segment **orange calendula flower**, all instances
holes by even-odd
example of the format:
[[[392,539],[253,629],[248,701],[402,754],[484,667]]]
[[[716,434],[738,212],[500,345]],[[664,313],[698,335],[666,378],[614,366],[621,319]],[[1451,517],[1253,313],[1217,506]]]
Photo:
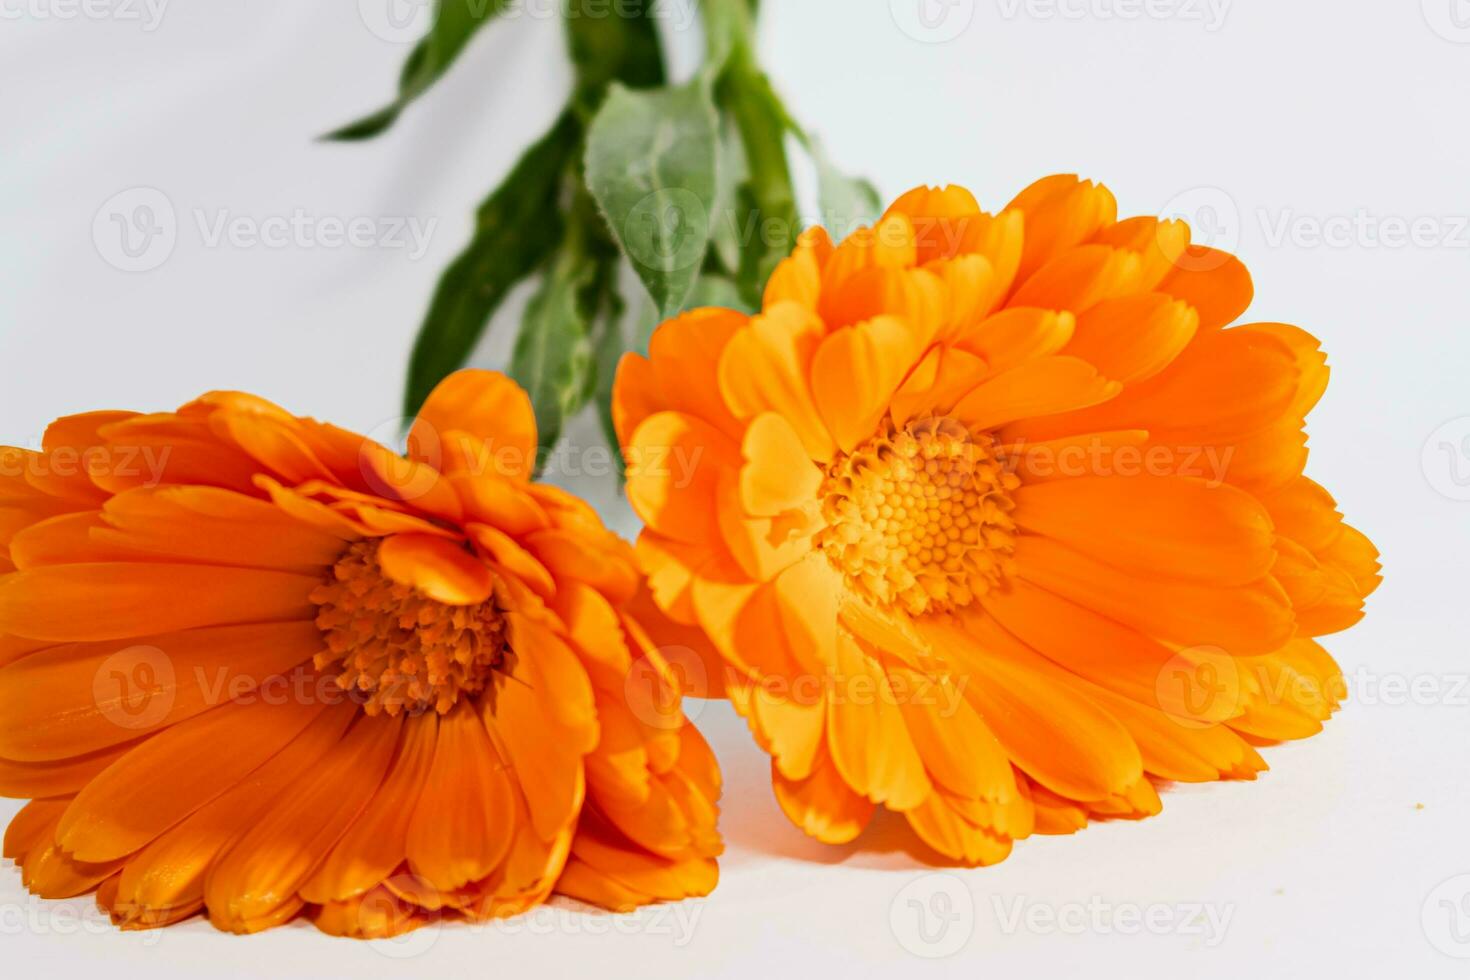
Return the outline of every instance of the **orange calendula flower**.
[[[35,894],[56,899],[92,892],[123,928],[155,927],[203,913],[220,929],[249,933],[304,915],[331,934],[381,937],[445,916],[479,919],[523,912],[555,892],[616,909],[707,893],[716,882],[718,769],[706,743],[676,708],[675,687],[641,612],[634,554],[576,497],[529,480],[537,442],[533,412],[524,392],[499,374],[466,371],[448,378],[429,399],[410,434],[407,459],[374,442],[240,393],[211,393],[171,414],[100,412],[54,422],[39,452],[4,450],[0,506],[0,793],[32,800],[11,823],[3,847]],[[669,696],[631,701],[624,692],[633,676]]]
[[[1119,221],[1111,192],[1068,175],[1036,182],[997,215],[985,214],[965,189],[916,190],[900,198],[877,224],[835,245],[821,228],[810,229],[772,277],[759,315],[700,309],[660,326],[647,357],[625,358],[616,385],[614,417],[632,463],[627,494],[647,526],[636,548],[657,601],[675,620],[702,628],[723,656],[725,688],[772,759],[774,792],[790,820],[821,841],[855,838],[880,803],[901,814],[927,845],[957,863],[992,864],[1030,833],[1071,833],[1095,817],[1146,817],[1160,808],[1155,782],[1250,778],[1266,767],[1253,745],[1314,734],[1341,697],[1339,669],[1314,638],[1351,626],[1378,580],[1375,548],[1343,522],[1327,492],[1304,475],[1303,419],[1325,389],[1328,373],[1316,340],[1293,325],[1259,323],[1230,327],[1252,300],[1251,278],[1232,255],[1191,245],[1186,225],[1143,217]]]

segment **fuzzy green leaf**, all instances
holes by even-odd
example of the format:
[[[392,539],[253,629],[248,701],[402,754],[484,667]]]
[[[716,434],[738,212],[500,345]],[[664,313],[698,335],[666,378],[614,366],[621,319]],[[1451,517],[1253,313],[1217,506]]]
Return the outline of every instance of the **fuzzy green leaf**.
[[[607,303],[597,323],[594,339],[595,381],[594,398],[604,435],[616,461],[620,479],[623,471],[623,457],[619,451],[620,444],[612,414],[612,394],[618,366],[630,347],[624,323],[625,307],[620,297],[610,288]]]
[[[578,99],[588,111],[595,111],[611,82],[618,81],[632,88],[650,88],[664,85],[665,76],[662,50],[654,14],[661,0],[619,0],[616,16],[608,16],[608,0],[566,0],[565,21],[569,52],[575,69]]]
[[[587,184],[612,234],[664,316],[674,315],[682,308],[699,275],[710,240],[712,211],[716,196],[716,116],[707,80],[699,79],[680,87],[635,91],[615,83],[589,129],[585,167]]]
[[[377,135],[392,125],[403,110],[442,76],[457,58],[472,37],[484,26],[509,7],[511,0],[438,0],[433,24],[428,35],[417,44],[406,60],[400,75],[398,96],[382,109],[326,135],[323,139],[341,141],[364,140]]]
[[[826,153],[819,141],[813,139],[808,142],[808,149],[817,170],[819,207],[821,212],[821,222],[837,241],[844,238],[857,228],[872,224],[882,213],[882,200],[877,188],[867,179],[847,175],[836,167]]]
[[[566,419],[577,412],[587,401],[593,358],[588,312],[581,300],[583,291],[592,281],[596,269],[581,256],[562,254],[549,270],[541,289],[528,306],[514,350],[509,373],[530,396],[536,416],[539,449],[543,455],[555,446]]]
[[[559,198],[567,166],[574,158],[581,131],[573,116],[566,112],[543,138],[531,147],[481,207],[473,239],[442,276],[418,336],[411,358],[405,400],[405,414],[413,416],[439,381],[465,363],[509,289],[542,265],[562,239],[564,223],[559,210]]]
[[[729,309],[748,314],[755,312],[745,301],[736,283],[725,275],[707,274],[700,278],[691,296],[688,304],[691,308],[716,307]]]
[[[729,112],[736,125],[745,154],[747,177],[737,189],[734,218],[740,226],[741,257],[737,281],[748,304],[758,305],[766,283],[774,269],[793,249],[799,232],[797,209],[785,147],[787,133],[799,133],[767,78],[754,64],[752,53],[744,46],[736,45],[717,90],[720,106]]]

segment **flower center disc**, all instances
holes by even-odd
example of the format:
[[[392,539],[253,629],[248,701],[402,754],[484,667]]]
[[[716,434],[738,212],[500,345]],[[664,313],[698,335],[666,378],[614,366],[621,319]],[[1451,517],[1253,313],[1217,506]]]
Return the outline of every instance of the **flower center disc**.
[[[367,714],[419,713],[431,708],[442,714],[450,710],[462,695],[473,696],[483,690],[507,655],[506,623],[493,598],[474,606],[451,606],[426,598],[411,587],[389,580],[380,569],[376,539],[353,543],[334,564],[330,580],[315,589],[310,598],[319,607],[315,622],[324,637],[327,649],[315,656],[317,670],[334,674],[338,686],[362,699]]]
[[[826,527],[817,537],[818,544],[855,589],[882,607],[899,606],[914,616],[962,608],[1000,582],[1008,572],[1015,534],[1010,493],[1020,482],[997,457],[992,436],[974,433],[953,419],[914,420],[900,430],[888,423],[877,436],[831,463],[821,494]]]

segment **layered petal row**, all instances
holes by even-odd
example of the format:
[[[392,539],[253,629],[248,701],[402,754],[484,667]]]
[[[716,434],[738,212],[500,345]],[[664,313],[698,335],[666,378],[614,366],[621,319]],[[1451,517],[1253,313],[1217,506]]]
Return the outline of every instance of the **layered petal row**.
[[[1034,183],[995,215],[962,188],[915,189],[841,244],[813,227],[771,277],[760,313],[697,309],[659,327],[646,357],[627,356],[615,387],[613,414],[630,463],[628,497],[647,526],[636,549],[658,604],[671,618],[705,634],[723,657],[721,682],[771,760],[773,791],[793,823],[832,844],[856,838],[879,804],[902,814],[921,840],[956,863],[991,864],[1031,833],[1070,833],[1096,818],[1153,815],[1162,782],[1252,778],[1265,767],[1258,745],[1314,734],[1342,698],[1340,671],[1316,639],[1352,626],[1378,580],[1377,551],[1343,520],[1329,494],[1305,475],[1304,418],[1325,390],[1328,368],[1315,338],[1280,322],[1234,325],[1253,300],[1250,276],[1235,256],[1193,244],[1183,222],[1118,217],[1113,194],[1093,183],[1061,175]]]

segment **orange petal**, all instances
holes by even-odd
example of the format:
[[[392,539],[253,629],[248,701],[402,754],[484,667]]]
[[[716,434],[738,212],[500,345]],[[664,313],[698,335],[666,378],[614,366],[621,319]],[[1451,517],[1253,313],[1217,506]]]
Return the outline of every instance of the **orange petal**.
[[[449,471],[462,467],[467,460],[493,457],[498,475],[520,479],[528,479],[535,467],[537,436],[535,416],[528,396],[513,380],[497,372],[481,370],[460,370],[442,380],[429,395],[408,435],[409,458]],[[464,445],[459,435],[469,438],[469,446]]]
[[[645,419],[637,428],[628,445],[627,494],[631,505],[648,525],[669,538],[694,543],[718,540],[718,523],[714,503],[721,473],[738,469],[739,451],[721,432],[697,418],[677,412],[660,412]]]
[[[1274,531],[1268,513],[1251,495],[1231,487],[1188,478],[1087,476],[1023,486],[1012,494],[1016,507],[1012,516],[1020,528],[1044,535],[1107,564],[1139,574],[1234,586],[1243,585],[1266,576],[1275,560]]]
[[[965,690],[1014,762],[1027,773],[1058,792],[1077,799],[1102,799],[1134,783],[1143,773],[1137,747],[1117,720],[1094,702],[1056,683],[1059,669],[1027,649],[982,616],[966,616],[963,631],[941,626],[928,627],[926,633],[957,663],[966,664],[972,680]]]
[[[934,344],[924,357],[910,372],[890,401],[890,414],[895,426],[902,427],[916,417],[948,414],[956,403],[991,372],[983,358],[960,348]]]
[[[797,433],[779,414],[768,412],[756,417],[747,430],[742,448],[745,464],[740,471],[740,500],[745,512],[752,515],[773,517],[791,509],[798,509],[815,502],[823,478],[821,470],[808,458]]]
[[[1022,192],[1007,206],[1007,211],[1021,211],[1025,217],[1025,246],[1017,278],[1023,282],[1034,272],[1067,248],[1088,240],[1100,229],[1115,222],[1117,214],[1116,200],[1107,188],[1089,181],[1081,181],[1074,175],[1056,175],[1036,182]]]
[[[216,625],[308,619],[316,613],[308,595],[321,582],[318,577],[263,570],[199,565],[142,563],[102,563],[40,567],[15,573],[0,580],[0,628],[19,635],[59,642],[118,639]]]
[[[1141,381],[1162,371],[1191,341],[1198,327],[1198,314],[1189,305],[1160,293],[1146,293],[1102,302],[1079,317],[1075,334],[1064,352],[1093,363],[1103,375],[1124,383]]]
[[[23,861],[28,853],[39,846],[50,846],[54,838],[55,827],[72,800],[68,799],[35,799],[24,805],[11,820],[4,835],[3,856],[19,863]]]
[[[975,677],[929,677],[905,668],[889,667],[896,689],[904,692],[900,706],[907,729],[931,777],[950,792],[963,797],[1005,802],[1016,799],[1018,794],[1010,759],[989,727],[965,696],[968,684],[981,682]]]
[[[921,803],[933,789],[903,719],[890,679],[848,633],[840,632],[836,646],[837,663],[833,678],[836,686],[828,702],[828,747],[838,771],[853,789],[896,810],[908,809]]]
[[[1122,387],[1100,376],[1092,365],[1075,358],[1053,356],[1031,361],[981,384],[955,406],[954,415],[977,428],[994,428],[1015,420],[1060,413],[1101,403],[1117,394]]]
[[[241,781],[244,776],[291,741],[325,707],[320,701],[286,698],[283,704],[230,703],[168,729],[133,750],[87,785],[73,801],[59,827],[57,841],[80,860],[99,862],[125,856],[144,846],[168,828]],[[302,672],[291,683],[303,683],[309,691],[315,674]],[[220,746],[230,746],[230,752],[221,753]]]
[[[275,921],[284,909],[300,908],[299,888],[374,794],[387,770],[400,734],[401,719],[361,716],[348,735],[321,758],[309,778],[278,799],[211,869],[205,882],[205,900],[212,922],[220,928],[238,932],[254,931],[263,923]]]
[[[818,225],[801,232],[792,255],[778,264],[767,283],[762,306],[768,309],[782,302],[793,302],[812,310],[817,308],[821,290],[821,270],[834,248],[827,231]]]
[[[875,807],[873,803],[851,789],[840,774],[823,747],[808,776],[800,780],[790,780],[772,763],[772,784],[779,805],[790,820],[810,836],[826,844],[841,844],[850,842],[858,836],[871,820]]]
[[[319,904],[359,897],[387,878],[406,859],[408,828],[434,758],[438,727],[436,712],[405,720],[395,758],[374,795],[332,849],[327,858],[300,887],[300,895],[308,901]]]
[[[717,884],[718,871],[714,861],[702,858],[668,859],[650,853],[620,835],[601,821],[592,818],[583,821],[573,842],[572,855],[556,885],[558,893],[616,911],[625,911],[657,901],[675,901],[708,894]]]
[[[1216,330],[1233,322],[1247,310],[1253,298],[1253,284],[1249,271],[1234,255],[1201,246],[1191,246],[1175,262],[1176,268],[1158,284],[1158,290],[1182,300],[1194,307],[1199,314],[1201,332]]]
[[[551,525],[551,518],[535,499],[526,491],[527,485],[491,474],[468,475],[456,474],[450,478],[450,485],[461,500],[466,521],[489,524],[509,535],[518,537]]]
[[[718,377],[723,398],[737,417],[745,420],[770,410],[783,415],[797,432],[811,459],[824,462],[830,459],[835,447],[816,407],[809,384],[811,363],[824,329],[815,315],[793,303],[782,303],[755,318],[731,339],[721,356]]]
[[[902,195],[891,204],[884,216],[904,214],[913,226],[917,252],[916,260],[920,265],[953,257],[959,249],[965,225],[981,216],[980,206],[971,192],[960,186],[951,185],[940,188],[918,186]]]
[[[957,348],[971,352],[982,358],[998,373],[1060,351],[1073,336],[1076,321],[1072,314],[1028,307],[1012,307],[995,314],[969,328],[959,331],[953,341]]]
[[[277,753],[227,791],[157,837],[152,843],[129,859],[121,877],[112,912],[123,927],[157,927],[189,915],[203,907],[205,877],[220,855],[254,826],[284,795],[295,792],[301,783],[314,777],[317,763],[329,749],[338,744],[358,711],[357,706],[343,703],[322,712]]]
[[[87,755],[45,762],[33,763],[20,762],[9,759],[0,759],[0,796],[36,799],[73,795],[133,747],[130,743]]]
[[[343,545],[341,537],[297,520],[269,502],[213,487],[161,487],[132,490],[111,498],[103,509],[102,520],[109,526],[90,535],[95,542],[138,553],[158,556],[158,560],[183,560],[317,574],[341,555]]]
[[[986,866],[996,864],[1009,856],[1013,845],[1010,838],[984,826],[972,823],[955,808],[943,792],[936,790],[923,804],[906,812],[905,817],[916,834],[928,845],[946,856],[970,866]]]
[[[1142,216],[1122,220],[1099,230],[1091,239],[1093,243],[1125,248],[1139,254],[1144,267],[1138,281],[1138,289],[1152,290],[1176,269],[1176,264],[1183,256],[1189,245],[1190,231],[1186,223],[1179,220],[1160,220],[1151,216]]]
[[[499,864],[508,849],[515,829],[512,790],[504,762],[497,754],[473,704],[463,700],[442,718],[433,762],[407,834],[407,858],[412,869],[440,891],[449,892],[485,877]]]
[[[415,588],[429,598],[450,605],[475,605],[489,598],[493,585],[493,576],[486,564],[457,543],[434,535],[398,534],[384,540],[378,552],[378,558],[384,575],[394,581]]]
[[[549,715],[543,703],[550,695],[528,686],[526,680],[514,680],[498,690],[493,708],[484,711],[484,723],[493,732],[525,798],[529,820],[542,841],[552,841],[573,822],[582,805],[585,789],[582,750]]]
[[[662,407],[686,413],[700,419],[731,438],[738,438],[740,426],[720,396],[718,377],[719,363],[726,345],[747,326],[748,316],[727,309],[705,308],[691,311],[661,325],[650,338],[649,349],[654,385]]]
[[[479,548],[498,566],[519,578],[544,598],[548,598],[554,594],[556,586],[551,573],[533,556],[510,536],[489,525],[470,523],[465,526],[465,531]]]
[[[888,406],[891,396],[909,370],[919,352],[912,326],[897,317],[882,316],[829,333],[817,349],[811,363],[811,388],[818,412],[839,447],[846,453],[871,436]]]
[[[1075,314],[1083,313],[1103,301],[1136,289],[1142,274],[1142,261],[1137,253],[1100,245],[1081,245],[1063,252],[1050,260],[1016,290],[1008,305],[1015,307],[1036,307],[1071,311]]]
[[[250,692],[268,678],[283,676],[324,648],[321,632],[310,621],[198,629],[130,640],[77,644],[54,648],[42,657],[28,657],[0,670],[0,756],[23,761],[59,760],[111,747],[194,716]]]
[[[1046,538],[1030,535],[1018,538],[1015,555],[1018,574],[1026,580],[1155,637],[1185,647],[1204,646],[1219,647],[1234,657],[1265,653],[1280,647],[1291,637],[1294,627],[1289,596],[1269,577],[1238,587],[1203,586],[1127,573],[1098,562]]]
[[[1287,347],[1295,358],[1298,374],[1297,395],[1287,410],[1288,415],[1298,419],[1303,418],[1315,407],[1327,388],[1330,373],[1319,340],[1299,327],[1280,323],[1253,323],[1234,328],[1241,331],[1257,333],[1273,337]]]

